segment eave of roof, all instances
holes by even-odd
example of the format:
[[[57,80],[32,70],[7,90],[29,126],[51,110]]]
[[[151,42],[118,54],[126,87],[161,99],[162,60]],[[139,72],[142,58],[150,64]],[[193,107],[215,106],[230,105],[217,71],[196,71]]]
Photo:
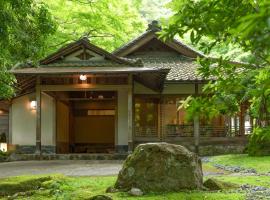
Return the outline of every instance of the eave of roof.
[[[24,68],[20,69],[12,70],[10,72],[16,75],[58,75],[77,74],[100,74],[127,73],[132,73],[153,72],[161,72],[165,70],[163,69],[158,69],[143,67],[124,67],[120,66],[122,67],[46,67],[28,68]]]
[[[69,54],[81,48],[86,49],[87,49],[105,57],[106,59],[111,60],[115,62],[120,64],[135,65],[140,65],[140,61],[138,60],[131,60],[114,55],[101,48],[90,43],[88,39],[85,37],[82,38],[65,46],[61,48],[57,51],[48,56],[44,59],[40,60],[40,62],[38,62],[42,65],[47,65],[53,63],[59,59],[60,59]]]

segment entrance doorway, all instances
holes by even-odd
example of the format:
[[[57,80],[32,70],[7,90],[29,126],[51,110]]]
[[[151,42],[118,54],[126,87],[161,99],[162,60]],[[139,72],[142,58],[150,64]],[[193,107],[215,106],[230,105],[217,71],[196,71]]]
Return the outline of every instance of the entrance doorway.
[[[56,137],[57,153],[110,153],[114,152],[115,141],[116,117],[117,96],[115,91],[90,91],[80,92],[75,92],[62,92],[57,94],[56,113]]]

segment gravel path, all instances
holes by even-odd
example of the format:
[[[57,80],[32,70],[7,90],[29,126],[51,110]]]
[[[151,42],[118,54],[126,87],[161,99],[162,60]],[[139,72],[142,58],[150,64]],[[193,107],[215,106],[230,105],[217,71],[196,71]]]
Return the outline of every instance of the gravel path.
[[[91,161],[69,160],[55,160],[53,161],[28,161],[10,162],[0,163],[0,178],[23,175],[27,175],[50,174],[61,174],[69,176],[98,176],[117,175],[121,167],[123,161]]]

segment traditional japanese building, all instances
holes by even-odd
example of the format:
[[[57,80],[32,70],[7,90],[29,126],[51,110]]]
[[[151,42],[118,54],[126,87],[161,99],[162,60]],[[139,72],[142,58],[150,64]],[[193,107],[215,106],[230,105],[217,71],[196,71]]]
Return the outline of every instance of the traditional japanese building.
[[[178,40],[164,42],[158,38],[157,33],[160,29],[154,21],[145,33],[111,53],[90,43],[87,38],[83,38],[60,49],[39,62],[38,67],[31,64],[21,64],[14,67],[11,71],[16,77],[19,90],[10,103],[8,140],[9,146],[16,146],[16,150],[25,153],[103,153],[126,152],[133,149],[137,144],[147,142],[158,142],[163,141],[182,144],[193,150],[196,144],[200,146],[200,151],[224,151],[242,151],[246,142],[245,136],[248,132],[243,123],[245,117],[243,114],[234,118],[222,116],[217,117],[210,122],[201,121],[197,124],[185,121],[185,111],[178,108],[181,100],[190,95],[201,95],[203,85],[208,81],[196,74],[197,67],[196,58],[205,56]],[[200,128],[197,135],[194,126]]]

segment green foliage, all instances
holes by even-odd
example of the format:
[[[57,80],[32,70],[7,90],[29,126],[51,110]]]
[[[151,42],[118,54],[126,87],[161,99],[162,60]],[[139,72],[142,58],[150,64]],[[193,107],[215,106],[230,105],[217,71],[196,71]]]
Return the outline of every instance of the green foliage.
[[[123,0],[102,0],[98,1],[78,0],[49,0],[43,2],[48,4],[49,9],[57,22],[58,26],[56,33],[49,39],[48,44],[49,48],[48,51],[52,52],[65,44],[78,39],[83,36],[87,36],[93,43],[107,50],[113,50],[125,43],[132,38],[136,36],[144,30],[145,30],[145,22],[141,17],[137,9],[137,5],[133,1]]]
[[[250,156],[263,156],[270,155],[270,127],[266,127],[268,128],[257,128],[254,130],[252,135],[250,135],[249,139],[248,152]]]
[[[164,18],[165,18],[165,21],[171,14],[171,10],[166,7],[166,6],[170,0],[154,0],[156,1],[150,0],[135,0],[137,3],[139,11],[143,18],[147,20],[149,22],[153,20],[160,20]]]
[[[201,47],[205,54],[209,55],[213,50],[221,45],[231,45],[236,46],[245,52],[251,54],[250,59],[246,59],[247,63],[237,63],[229,61],[235,57],[225,57],[221,55],[219,59],[213,58],[202,58],[198,59],[201,66],[197,72],[205,78],[214,80],[205,85],[204,90],[205,96],[191,100],[188,107],[195,107],[188,109],[191,113],[198,110],[198,106],[211,106],[214,108],[200,108],[201,115],[205,115],[205,110],[213,110],[217,111],[221,114],[227,114],[231,115],[236,114],[239,110],[240,105],[246,104],[250,105],[249,113],[257,120],[256,125],[260,127],[270,126],[270,121],[269,106],[270,102],[269,95],[270,52],[269,17],[270,2],[266,0],[258,1],[240,0],[234,0],[230,1],[224,0],[173,0],[170,5],[175,14],[170,18],[168,26],[163,31],[162,37],[166,39],[171,39],[176,35],[183,36],[188,33],[192,43]],[[217,112],[209,112],[210,114]]]
[[[6,160],[8,156],[8,154],[7,153],[0,150],[0,162],[2,162],[6,161]]]
[[[15,86],[16,82],[14,77],[8,73],[8,70],[17,63],[26,62],[36,62],[45,56],[55,51],[62,46],[83,36],[87,36],[95,44],[108,50],[113,50],[139,34],[145,29],[145,22],[140,16],[138,10],[139,2],[135,5],[135,1],[121,0],[102,0],[98,1],[84,0],[50,0],[46,1],[24,0],[2,0],[0,3],[0,91],[0,97],[5,99],[10,98],[14,95]]]
[[[0,74],[0,98],[10,98],[13,94],[15,81],[14,77],[7,72],[8,69],[17,62],[24,62],[27,60],[37,61],[44,53],[44,48],[46,45],[46,40],[48,36],[54,33],[56,28],[51,16],[45,4],[32,0],[2,0],[0,3]]]
[[[180,109],[184,108],[187,112],[187,115],[185,116],[187,121],[193,121],[195,115],[196,116],[200,116],[200,118],[207,119],[209,120],[216,116],[219,112],[218,112],[217,108],[213,107],[212,104],[214,102],[210,102],[208,99],[200,97],[195,98],[195,97],[190,96],[185,100],[180,102],[181,104],[182,105],[178,108]]]
[[[5,143],[6,141],[6,133],[0,133],[0,142]]]

